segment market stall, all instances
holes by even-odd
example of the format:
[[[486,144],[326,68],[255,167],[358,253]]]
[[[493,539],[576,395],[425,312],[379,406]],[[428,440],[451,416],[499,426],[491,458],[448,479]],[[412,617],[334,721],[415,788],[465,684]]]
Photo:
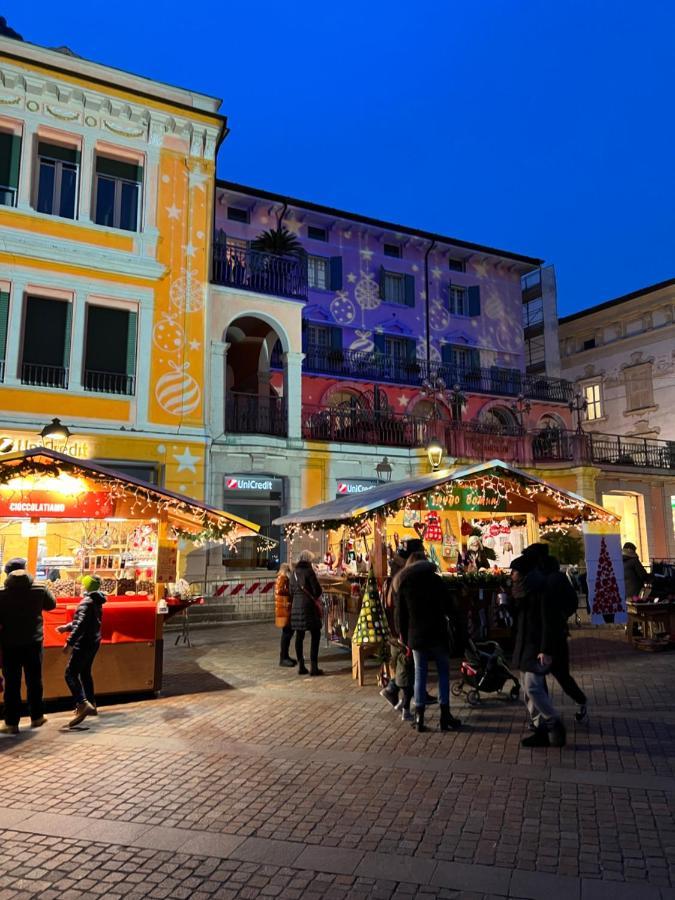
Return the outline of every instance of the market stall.
[[[98,694],[156,692],[161,688],[164,621],[196,601],[181,578],[184,557],[195,543],[217,542],[233,545],[243,536],[256,534],[259,526],[202,503],[105,468],[44,448],[0,456],[0,570],[9,557],[26,557],[28,571],[54,593],[58,608],[45,614],[44,667],[45,698],[68,696],[64,678],[63,638],[55,628],[70,621],[81,598],[81,576],[94,573],[102,579],[102,589],[107,595],[102,624],[103,637],[94,670]]]
[[[372,565],[381,585],[387,571],[387,562],[402,543],[412,538],[422,539],[428,556],[453,588],[470,636],[475,639],[508,640],[513,622],[504,595],[510,563],[528,545],[538,540],[543,529],[577,527],[597,520],[618,531],[618,517],[594,503],[499,461],[494,460],[454,471],[446,470],[380,485],[360,495],[345,496],[277,519],[274,523],[284,527],[292,558],[294,544],[313,540],[315,545],[323,542],[325,553],[317,571],[327,599],[326,631],[331,640],[348,645],[353,637],[368,569]]]

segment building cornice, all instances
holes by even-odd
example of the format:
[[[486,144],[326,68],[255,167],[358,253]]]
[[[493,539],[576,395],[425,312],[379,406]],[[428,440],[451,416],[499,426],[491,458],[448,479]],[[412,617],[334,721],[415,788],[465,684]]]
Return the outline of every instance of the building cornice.
[[[666,280],[627,294],[611,300],[606,301],[573,314],[559,318],[559,325],[575,322],[577,320],[603,311],[638,298],[645,298],[652,294],[664,289],[675,286],[675,278]]]

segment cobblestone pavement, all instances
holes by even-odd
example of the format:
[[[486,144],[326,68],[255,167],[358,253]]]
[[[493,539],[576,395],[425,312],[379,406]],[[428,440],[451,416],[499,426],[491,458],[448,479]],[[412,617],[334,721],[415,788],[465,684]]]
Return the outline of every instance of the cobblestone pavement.
[[[478,710],[454,703],[466,726],[458,733],[440,734],[435,709],[427,711],[434,731],[420,735],[401,722],[373,685],[360,689],[351,681],[349,656],[339,649],[321,650],[327,678],[309,679],[276,665],[278,632],[270,624],[193,631],[193,648],[166,646],[165,690],[161,698],[102,706],[99,718],[74,731],[60,730],[71,714],[56,710],[45,728],[0,738],[3,790],[0,800],[0,900],[11,897],[306,898],[500,897],[592,900],[675,897],[675,708],[672,702],[675,654],[642,654],[627,647],[619,630],[583,627],[572,640],[573,667],[592,704],[589,725],[575,725],[572,706],[553,691],[567,715],[569,744],[565,749],[525,750],[520,747],[524,723],[523,707],[493,698]]]

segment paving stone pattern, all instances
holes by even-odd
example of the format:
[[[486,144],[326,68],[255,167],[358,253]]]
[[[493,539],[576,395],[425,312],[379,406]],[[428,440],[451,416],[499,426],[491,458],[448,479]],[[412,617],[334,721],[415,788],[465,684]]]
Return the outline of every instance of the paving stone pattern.
[[[326,678],[308,679],[275,665],[278,635],[273,626],[255,625],[193,631],[193,648],[166,647],[165,693],[157,699],[102,705],[100,716],[75,732],[60,730],[70,714],[55,710],[44,728],[0,739],[3,788],[0,811],[0,897],[265,897],[312,898],[467,897],[577,898],[581,900],[675,897],[675,709],[671,701],[675,654],[641,654],[628,648],[619,629],[581,628],[572,639],[573,664],[580,683],[591,699],[591,723],[575,727],[572,706],[553,691],[566,712],[570,744],[562,750],[522,750],[523,708],[494,697],[478,710],[454,703],[466,726],[457,734],[440,734],[434,708],[427,712],[434,730],[419,736],[379,696],[374,683],[360,690],[351,680],[348,655],[339,649],[322,650]]]

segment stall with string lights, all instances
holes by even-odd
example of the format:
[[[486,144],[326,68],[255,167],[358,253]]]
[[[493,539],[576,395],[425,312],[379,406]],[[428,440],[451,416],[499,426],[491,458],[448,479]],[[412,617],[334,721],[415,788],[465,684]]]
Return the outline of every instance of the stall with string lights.
[[[497,460],[452,471],[444,470],[378,486],[363,494],[343,497],[277,519],[275,523],[284,527],[292,556],[294,542],[302,542],[309,536],[325,536],[327,550],[317,572],[332,599],[327,613],[327,630],[330,638],[347,644],[353,635],[364,585],[358,583],[372,566],[381,585],[387,573],[387,560],[409,539],[422,539],[427,554],[455,590],[466,619],[469,635],[477,639],[506,639],[512,624],[507,604],[501,600],[511,561],[528,545],[540,539],[541,529],[567,529],[598,520],[618,529],[618,516],[586,499]]]
[[[99,577],[107,599],[103,615],[103,639],[94,670],[98,694],[156,692],[161,688],[164,620],[200,601],[181,578],[183,558],[193,546],[219,543],[235,547],[241,537],[258,534],[255,524],[192,499],[94,464],[43,447],[0,457],[0,561],[22,556],[34,578],[48,587],[57,599],[57,609],[45,614],[44,696],[60,697],[68,694],[63,678],[63,638],[55,628],[71,620],[82,593],[81,578],[87,574]]]

